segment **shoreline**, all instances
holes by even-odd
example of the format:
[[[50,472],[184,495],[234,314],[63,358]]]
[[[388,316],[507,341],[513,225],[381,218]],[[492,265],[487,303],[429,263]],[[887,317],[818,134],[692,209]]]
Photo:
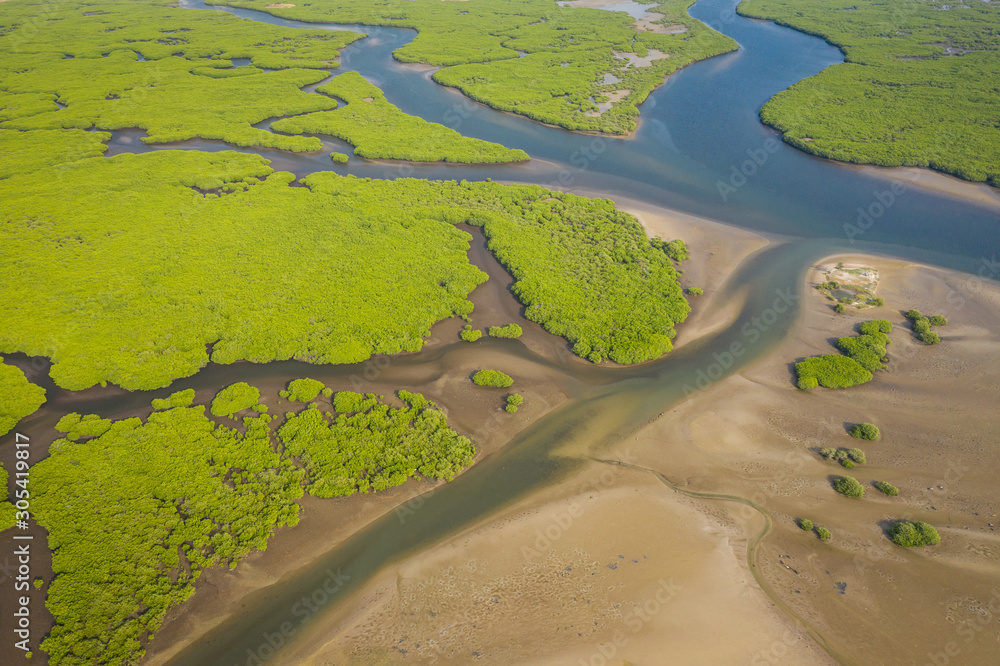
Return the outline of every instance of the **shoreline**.
[[[294,528],[279,530],[268,544],[268,550],[248,555],[235,571],[207,570],[196,584],[196,595],[171,612],[147,653],[145,664],[165,664],[191,643],[237,611],[246,596],[280,581],[282,577],[312,561],[387,513],[409,505],[420,505],[419,495],[434,490],[424,480],[412,480],[388,492],[372,496],[354,496],[341,500],[319,500],[305,496],[300,524]],[[489,406],[476,406],[477,397],[469,395],[465,387],[469,368],[500,352],[470,344],[456,348],[461,367],[450,361],[444,373],[437,375],[432,387],[406,382],[401,387],[414,390],[447,407],[461,433],[473,433],[476,422],[492,424],[488,432],[478,427],[476,464],[502,450],[513,440],[517,432],[537,421],[578,392],[579,380],[568,379],[578,359],[564,350],[565,340],[547,333],[539,325],[516,318],[525,330],[521,342],[548,360],[566,357],[568,368],[532,371],[532,363],[505,356],[500,364],[519,366],[512,374],[523,377],[533,375],[524,408],[516,415],[501,415],[500,421],[488,418]],[[485,239],[475,235],[469,257],[492,277],[469,296],[477,303],[474,318],[477,326],[506,323],[521,308],[506,288],[510,278],[492,255],[485,257]],[[721,273],[731,263],[728,255],[712,256],[705,252],[683,263],[690,269],[704,263],[706,272]],[[440,342],[461,330],[461,320],[446,320],[435,325],[431,337]],[[708,331],[691,315],[679,328],[679,337],[696,339]],[[690,230],[710,221],[677,213],[668,223]],[[746,251],[754,251],[765,242],[757,234],[743,232],[747,239]],[[708,235],[716,237],[719,244],[732,234],[719,232],[728,225],[717,224]],[[670,212],[659,208],[664,220],[650,216],[650,227],[666,222]],[[268,396],[278,387],[261,385],[262,395]],[[399,383],[389,376],[377,379],[377,384]],[[322,381],[322,374],[312,373]],[[331,532],[329,524],[338,525]]]
[[[880,268],[887,306],[836,316],[818,290],[806,288],[804,315],[790,336],[762,359],[681,402],[601,456],[627,463],[608,470],[593,462],[564,482],[543,488],[426,549],[387,566],[282,655],[281,664],[425,663],[474,651],[485,659],[508,663],[528,658],[532,664],[577,664],[601,644],[618,646],[614,656],[637,664],[661,654],[665,640],[688,663],[726,663],[728,647],[736,645],[740,658],[826,664],[834,661],[754,583],[743,554],[749,547],[756,513],[674,493],[631,464],[662,474],[684,492],[733,495],[761,505],[774,519],[773,529],[759,545],[757,568],[778,602],[808,621],[838,660],[864,662],[865,645],[908,642],[902,658],[916,660],[954,635],[955,628],[931,610],[917,619],[919,630],[911,629],[915,604],[938,610],[956,596],[987,603],[998,502],[989,467],[975,471],[963,463],[963,489],[951,500],[933,479],[943,473],[936,450],[968,460],[967,432],[942,436],[955,422],[932,406],[951,399],[967,365],[983,357],[983,348],[1000,349],[999,319],[1000,287],[986,285],[956,311],[944,310],[951,290],[968,279],[961,273],[897,259],[859,254],[832,254],[817,261],[804,280],[811,286],[819,266],[845,259]],[[892,368],[866,385],[841,391],[798,391],[789,376],[786,362],[817,353],[834,353],[828,336],[849,334],[858,321],[885,316],[896,323],[890,349]],[[848,500],[833,493],[828,478],[839,471],[814,453],[819,446],[854,446],[843,425],[855,419],[881,423],[883,440],[859,443],[869,454],[869,464],[850,472],[865,480],[886,478],[902,488],[899,498],[883,498],[871,487],[863,500]],[[906,550],[887,542],[879,521],[912,514],[940,525],[945,541],[935,548]],[[899,321],[905,304],[949,315],[937,347],[922,346]],[[632,634],[626,609],[648,597],[655,579],[681,580],[681,591]],[[570,603],[560,620],[571,634],[544,622],[544,598],[582,598],[593,601],[585,622]],[[704,575],[737,596],[721,604],[694,570],[685,568],[692,560],[705,565]],[[796,517],[811,517],[834,532],[827,544],[795,526]],[[489,617],[489,632],[473,631],[481,626],[478,590],[488,590],[499,606]],[[961,410],[995,426],[1000,418],[981,408],[995,397],[995,391]],[[983,640],[962,650],[970,659],[988,659],[991,641]],[[658,549],[653,573],[608,573],[651,560]],[[697,638],[700,630],[715,636],[723,625],[731,638],[725,646]],[[964,359],[959,368],[934,381],[925,368],[940,372],[950,358]],[[976,374],[995,377],[1000,355],[986,355],[990,362]],[[489,637],[519,635],[520,653]],[[711,559],[701,548],[706,536],[725,555]],[[600,577],[592,587],[573,573],[590,562],[582,573]],[[648,534],[668,533],[681,553]],[[662,524],[683,507],[690,511],[681,522]],[[982,500],[994,509],[990,517],[974,509]],[[584,626],[599,627],[583,637],[571,633]],[[857,607],[875,610],[871,619],[858,615]],[[614,641],[615,631],[628,632],[625,644]],[[686,617],[690,623],[682,634],[673,633]],[[588,451],[560,451],[586,458]],[[644,560],[627,550],[638,545]],[[612,618],[599,611],[618,609]],[[404,644],[405,657],[394,650]]]

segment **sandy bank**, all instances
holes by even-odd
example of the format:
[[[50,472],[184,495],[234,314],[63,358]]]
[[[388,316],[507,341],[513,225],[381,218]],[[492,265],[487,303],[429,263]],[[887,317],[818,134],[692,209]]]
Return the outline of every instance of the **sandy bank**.
[[[760,570],[781,601],[817,629],[848,662],[871,663],[872,653],[887,664],[933,663],[934,655],[947,654],[952,663],[989,663],[1000,650],[1000,628],[995,611],[1000,604],[997,574],[1000,569],[1000,492],[994,480],[1000,467],[1000,451],[995,444],[1000,422],[1000,287],[968,275],[879,257],[847,256],[825,259],[821,265],[841,260],[880,268],[885,307],[834,315],[830,302],[812,288],[806,291],[804,317],[796,334],[762,362],[691,397],[640,433],[636,459],[691,490],[730,493],[753,499],[773,514],[776,527],[760,550]],[[833,353],[832,338],[852,334],[858,321],[883,317],[896,324],[889,349],[890,366],[869,384],[845,390],[798,391],[793,385],[791,363],[809,355]],[[904,518],[927,521],[940,529],[944,542],[934,548],[909,550],[894,546],[883,533],[890,521]],[[932,348],[916,341],[900,312],[909,308],[947,316],[951,323],[939,330],[943,343]],[[849,471],[819,458],[818,448],[861,446],[869,462]],[[830,479],[849,473],[867,487],[864,499],[849,499],[834,493]],[[863,421],[878,424],[883,434],[879,442],[860,442],[846,435],[849,425]],[[795,518],[806,518],[833,531],[828,544],[795,526]],[[898,497],[886,497],[870,485],[875,480],[888,481],[901,489]],[[790,663],[773,652],[752,653],[762,663]],[[818,269],[807,278],[817,283],[825,278]]]
[[[1000,190],[987,184],[968,181],[946,174],[925,168],[911,167],[883,167],[851,164],[846,166],[864,171],[869,174],[895,182],[901,183],[908,187],[915,187],[968,200],[1000,210]]]
[[[367,586],[348,607],[280,658],[283,664],[462,663],[473,661],[510,664],[661,663],[667,651],[672,663],[699,664],[739,663],[745,655],[781,641],[796,664],[830,663],[777,614],[756,588],[741,559],[749,534],[760,530],[760,520],[740,517],[720,506],[707,513],[664,486],[647,473],[594,463],[574,480],[549,489],[486,522],[395,567]],[[715,640],[721,626],[726,626],[726,641]]]

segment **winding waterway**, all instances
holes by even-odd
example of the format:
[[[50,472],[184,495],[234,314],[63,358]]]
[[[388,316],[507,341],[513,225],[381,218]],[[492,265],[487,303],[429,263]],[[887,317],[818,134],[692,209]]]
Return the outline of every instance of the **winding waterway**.
[[[757,110],[771,95],[843,59],[839,50],[816,38],[771,24],[733,16],[734,0],[699,0],[690,13],[739,41],[739,51],[690,66],[676,74],[641,107],[641,125],[634,138],[620,139],[576,134],[493,110],[433,84],[427,71],[394,62],[390,53],[413,38],[412,30],[364,27],[370,37],[343,50],[341,71],[358,71],[384,90],[388,99],[406,112],[454,127],[464,134],[527,150],[534,160],[528,165],[479,167],[436,165],[409,166],[352,159],[346,167],[333,167],[328,156],[245,149],[271,159],[274,167],[301,175],[327,169],[369,177],[398,177],[491,179],[559,185],[565,189],[623,195],[762,232],[781,239],[740,266],[719,292],[719,299],[747,294],[734,323],[682,347],[661,361],[627,369],[589,368],[573,370],[586,381],[587,390],[520,434],[500,455],[491,456],[427,497],[421,509],[402,524],[392,514],[373,523],[312,564],[251,595],[239,611],[174,657],[171,664],[239,664],[284,622],[302,620],[291,616],[294,601],[320,587],[333,569],[351,577],[337,597],[344,600],[382,568],[492,514],[530,492],[571,474],[584,460],[550,455],[553,450],[597,450],[621,440],[685,397],[684,387],[693,385],[716,351],[743,340],[742,323],[769,308],[777,292],[800,294],[806,268],[819,257],[845,249],[911,258],[972,271],[1000,245],[998,209],[912,187],[886,205],[860,237],[850,243],[843,230],[890,189],[890,180],[871,172],[815,158],[780,144],[738,187],[730,180],[735,170],[760,153],[776,135],[757,121]],[[303,376],[302,364],[212,366],[173,388],[215,385],[274,376]],[[762,357],[790,334],[799,312],[795,304],[727,372],[734,372]],[[169,149],[234,150],[219,142],[196,140],[158,147],[140,145],[136,133],[116,132],[111,152]],[[288,21],[255,11],[211,7],[256,20],[284,26],[342,28]],[[394,369],[433,361],[453,351],[448,348],[402,358]],[[149,394],[115,395],[118,405],[148,403]],[[50,410],[69,403],[71,396],[49,387],[55,396]],[[207,8],[201,1],[183,0],[182,7]],[[732,184],[736,191],[721,195],[719,182]],[[349,375],[353,368],[340,368],[325,373]],[[343,150],[342,143],[327,141],[325,148]],[[517,353],[545,362],[526,350]]]
[[[202,0],[182,0],[181,6],[224,10],[244,18],[290,27],[362,30],[371,36],[344,49],[340,71],[357,71],[383,89],[388,100],[408,113],[455,128],[463,134],[526,150],[534,160],[526,165],[489,166],[388,164],[352,158],[348,165],[334,168],[328,156],[329,149],[345,150],[345,143],[327,140],[323,154],[297,154],[265,149],[236,149],[268,156],[274,167],[303,175],[324,169],[376,178],[416,177],[531,182],[576,191],[625,196],[759,231],[824,240],[833,248],[886,253],[972,271],[986,252],[990,257],[1000,244],[1000,207],[990,207],[912,187],[886,206],[889,176],[811,156],[781,143],[775,153],[764,148],[778,135],[758,121],[757,111],[771,96],[843,59],[841,52],[821,39],[770,23],[741,18],[732,11],[739,0],[698,0],[689,13],[737,40],[740,50],[695,64],[676,73],[641,106],[641,125],[632,138],[594,137],[547,126],[479,104],[434,83],[426,69],[395,62],[391,52],[411,41],[416,33],[405,29],[318,24],[290,21],[252,10],[207,7]],[[215,141],[192,140],[160,149],[233,150],[231,146]],[[125,137],[129,144],[113,146],[112,152],[159,149],[140,145],[138,135]],[[764,163],[745,168],[750,176],[735,175],[755,156]],[[858,227],[859,210],[875,213],[862,227]],[[858,226],[850,239],[844,225]],[[722,193],[720,183],[736,189]]]

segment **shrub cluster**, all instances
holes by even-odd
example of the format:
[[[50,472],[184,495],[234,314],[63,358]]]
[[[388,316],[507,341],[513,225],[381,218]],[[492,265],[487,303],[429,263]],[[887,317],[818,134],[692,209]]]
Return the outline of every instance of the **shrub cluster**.
[[[290,381],[287,390],[279,391],[280,396],[292,402],[308,402],[317,398],[326,388],[323,382],[309,378],[301,378]]]
[[[828,528],[822,527],[816,527],[815,530],[818,537],[821,541],[829,541],[831,538],[831,533]]]
[[[513,383],[513,379],[509,376],[501,372],[493,370],[479,370],[473,376],[473,382],[477,385],[504,388],[510,387]]]
[[[845,388],[865,383],[872,379],[872,374],[855,360],[846,356],[838,355],[826,355],[808,358],[796,364],[797,386],[804,391],[820,386],[827,388]]]
[[[523,405],[524,397],[517,393],[507,396],[505,410],[510,413],[516,413],[520,405]]]
[[[940,534],[934,527],[924,522],[899,521],[893,524],[888,532],[892,541],[898,545],[906,547],[919,547],[938,544],[941,540]]]
[[[65,438],[73,442],[84,437],[88,438],[99,437],[109,430],[112,425],[111,419],[102,419],[99,415],[91,414],[82,416],[75,412],[63,416],[57,423],[54,429],[65,434]]]
[[[899,489],[895,486],[887,482],[881,481],[875,481],[871,483],[875,488],[884,494],[890,496],[895,496],[899,494]]]
[[[872,373],[885,367],[886,347],[890,341],[887,334],[893,329],[891,323],[883,320],[875,320],[861,324],[858,336],[838,338],[836,345],[845,355],[825,355],[808,358],[796,364],[797,386],[803,390],[809,390],[818,386],[829,388],[845,388],[868,382],[873,378]]]
[[[880,433],[878,427],[870,423],[860,423],[852,426],[849,432],[850,436],[861,439],[872,441],[879,439]]]
[[[397,394],[404,404],[403,408],[394,408],[381,401],[379,396],[340,392],[334,395],[335,409],[347,408],[351,413],[323,414],[313,402],[301,413],[288,416],[277,433],[287,453],[298,458],[306,468],[309,493],[319,497],[331,497],[379,491],[402,484],[410,477],[418,474],[432,478],[450,480],[473,461],[474,449],[470,441],[450,428],[442,411],[421,395],[401,390]]]
[[[866,464],[866,457],[863,451],[857,448],[844,449],[828,448],[822,448],[819,453],[825,459],[838,462],[843,466],[848,468],[853,467],[857,464]]]
[[[488,332],[489,336],[495,338],[502,338],[515,339],[520,337],[523,332],[521,327],[517,324],[511,324],[502,327],[496,326],[489,327]]]
[[[813,524],[811,520],[807,519],[798,519],[798,525],[802,530],[807,531],[813,531]]]
[[[923,342],[930,345],[937,344],[940,342],[939,334],[931,330],[931,326],[943,326],[948,323],[947,319],[942,315],[924,316],[917,310],[911,309],[904,314],[911,323],[911,327],[915,335]]]
[[[479,340],[482,336],[482,331],[478,329],[473,329],[471,325],[466,325],[460,335],[461,339],[467,342],[474,342]]]
[[[680,263],[688,259],[690,255],[689,250],[684,241],[680,239],[665,241],[659,238],[655,237],[650,240],[652,247],[663,251],[670,259],[676,263]]]
[[[154,399],[151,401],[151,405],[154,410],[164,410],[179,407],[188,407],[193,403],[195,396],[195,389],[187,389],[181,391],[175,392],[166,398]]]
[[[844,476],[834,479],[833,484],[834,489],[839,493],[848,497],[857,498],[863,497],[865,490],[861,483],[857,481],[854,477]]]
[[[258,389],[244,382],[237,382],[221,390],[212,401],[210,411],[215,416],[224,416],[233,417],[237,412],[254,407],[260,401],[260,393]]]

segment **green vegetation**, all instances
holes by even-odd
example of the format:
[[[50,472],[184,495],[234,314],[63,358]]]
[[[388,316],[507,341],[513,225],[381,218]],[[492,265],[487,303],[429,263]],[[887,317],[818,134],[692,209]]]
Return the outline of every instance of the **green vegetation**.
[[[865,490],[861,483],[857,481],[854,477],[845,476],[834,479],[833,484],[834,489],[839,493],[845,496],[853,498],[859,498],[864,495]]]
[[[351,391],[342,391],[334,394],[332,403],[336,412],[349,413],[366,411],[378,404],[377,396],[371,395],[366,396],[362,394]]]
[[[275,527],[297,523],[297,507],[293,500],[300,496],[302,473],[272,450],[267,417],[245,418],[246,434],[217,426],[204,416],[204,407],[178,408],[152,414],[146,423],[136,418],[115,422],[101,437],[80,443],[64,439],[52,443],[49,457],[32,467],[32,508],[40,525],[47,529],[55,577],[48,588],[47,605],[56,623],[41,645],[54,666],[136,663],[143,654],[142,642],[159,628],[168,609],[188,598],[201,571],[216,564],[234,566],[246,553],[263,548]]]
[[[898,545],[906,547],[921,547],[940,543],[941,538],[937,530],[929,524],[922,522],[899,521],[893,524],[888,532],[892,541]]]
[[[324,134],[342,139],[355,147],[355,156],[371,159],[401,159],[420,162],[499,163],[526,161],[530,158],[524,151],[508,149],[499,144],[463,136],[453,129],[406,114],[388,102],[381,91],[356,72],[347,72],[336,77],[330,82],[316,89],[320,92],[343,100],[348,104],[336,110],[313,113],[277,120],[270,127],[275,131],[290,134]]]
[[[882,320],[874,320],[860,325],[860,335],[838,338],[836,345],[846,356],[827,355],[808,358],[796,364],[797,381],[798,389],[807,390],[820,386],[828,388],[844,388],[868,382],[873,378],[872,372],[885,368],[886,354],[886,346],[891,342],[886,334],[892,330],[892,323]]]
[[[668,75],[693,62],[738,48],[736,43],[686,14],[693,0],[668,0],[650,5],[649,9],[665,15],[658,22],[661,33],[668,26],[685,26],[665,35],[650,31],[637,32],[635,21],[624,12],[610,13],[603,10],[560,6],[551,0],[518,0],[514,2],[441,2],[437,0],[316,0],[289,8],[266,8],[270,0],[228,0],[226,4],[265,11],[284,17],[313,22],[333,22],[413,28],[419,32],[416,38],[393,54],[401,62],[420,62],[442,66],[432,77],[439,84],[457,88],[471,98],[495,108],[571,129],[623,134],[635,130],[639,105]],[[634,59],[649,56],[648,64]]]
[[[339,164],[346,164],[349,160],[349,156],[345,154],[337,152],[333,152],[330,156],[332,161]]]
[[[822,448],[819,452],[824,459],[840,463],[844,467],[853,467],[857,464],[866,464],[866,456],[864,452],[857,448],[844,449],[828,448]]]
[[[831,538],[831,532],[827,528],[823,527],[816,527],[815,530],[819,539],[822,541],[829,541]]]
[[[873,441],[878,440],[880,436],[880,431],[876,425],[869,423],[860,423],[852,426],[849,432],[851,437]]]
[[[193,403],[195,396],[195,389],[187,389],[172,394],[166,398],[152,400],[152,406],[154,410],[161,410],[170,409],[178,407],[188,407]]]
[[[110,139],[110,133],[85,131],[81,129],[59,129],[20,131],[0,129],[0,180],[19,172],[26,172],[91,157],[100,157],[108,149],[104,142]],[[0,121],[7,120],[14,111],[10,106],[4,108],[4,104],[11,104],[16,96],[0,91]],[[51,106],[55,106],[51,100],[52,95],[45,95],[45,100]]]
[[[887,335],[892,332],[893,327],[892,323],[886,320],[871,320],[862,323],[859,327],[859,332],[863,335],[873,335],[882,334]]]
[[[934,315],[930,317],[923,316],[919,311],[913,309],[906,311],[905,316],[910,320],[912,330],[919,339],[926,344],[931,345],[940,343],[940,339],[939,334],[931,330],[931,326],[942,326],[948,323],[946,318],[941,315]]]
[[[813,531],[813,524],[811,520],[807,519],[798,519],[798,526],[804,531]]]
[[[472,329],[471,325],[466,325],[460,335],[461,339],[468,342],[474,342],[479,340],[482,336],[482,331],[478,329]]]
[[[516,413],[519,407],[524,403],[524,397],[517,393],[507,396],[505,410],[510,413]]]
[[[842,303],[837,303],[834,307],[834,311],[839,314],[842,314],[846,312],[846,308],[844,304]]]
[[[653,247],[662,251],[675,263],[680,263],[686,260],[690,257],[689,250],[684,241],[680,239],[676,239],[669,241],[664,241],[657,237],[653,237],[650,242]]]
[[[258,146],[300,151],[320,150],[319,138],[284,136],[252,126],[271,117],[335,109],[337,103],[328,97],[300,91],[303,86],[323,80],[336,65],[339,49],[364,36],[353,32],[285,28],[237,18],[224,12],[177,9],[160,0],[102,0],[98,6],[84,1],[55,4],[34,0],[20,0],[4,6],[0,53],[0,129],[49,130],[54,138],[45,139],[45,144],[66,143],[75,159],[104,152],[95,142],[102,134],[89,139],[68,130],[141,128],[148,132],[145,143],[164,143],[197,137],[222,140],[239,146]],[[28,162],[47,162],[59,153],[38,151]],[[253,66],[230,70],[233,58],[250,58]],[[13,137],[13,141],[34,141],[34,137]],[[1,146],[12,139],[0,139]]]
[[[233,417],[237,412],[254,407],[260,401],[260,393],[258,389],[244,382],[237,382],[219,391],[211,403],[211,415]]]
[[[704,292],[702,288],[694,287],[687,289],[687,293],[692,296],[701,296]]]
[[[15,526],[17,522],[17,509],[13,504],[6,500],[8,488],[8,474],[3,464],[0,462],[0,489],[3,490],[0,501],[0,532]]]
[[[91,414],[82,416],[76,412],[63,416],[55,426],[56,430],[65,434],[68,440],[75,441],[83,437],[90,438],[101,436],[111,428],[113,422],[109,419],[102,419],[99,415]]]
[[[926,166],[974,181],[987,181],[1000,187],[1000,128],[996,123],[995,86],[1000,77],[1000,30],[1000,4],[985,2],[946,4],[936,0],[900,0],[890,3],[849,0],[744,0],[737,10],[747,16],[772,20],[821,37],[843,49],[847,62],[826,69],[773,97],[760,111],[762,121],[785,133],[784,141],[807,152],[838,160],[887,166]]]
[[[872,379],[872,374],[852,358],[839,355],[825,355],[816,357],[810,357],[801,362],[797,363],[795,367],[798,379],[797,384],[800,389],[807,390],[820,386],[827,388],[845,388],[865,383]]]
[[[432,403],[419,394],[398,391],[399,398],[406,404],[403,408],[392,408],[373,395],[362,396],[348,392],[337,393],[334,398],[335,409],[339,412],[344,408],[351,413],[324,414],[313,404],[297,415],[290,415],[277,432],[287,454],[297,457],[306,468],[309,493],[321,497],[347,496],[359,492],[366,493],[400,485],[413,475],[449,480],[473,462],[474,449],[469,440],[448,427],[445,415]]]
[[[887,350],[886,346],[890,341],[887,335],[880,332],[875,332],[868,334],[862,334],[855,336],[838,338],[836,347],[847,356],[855,360],[860,365],[870,372],[874,372],[885,368]]]
[[[2,363],[4,358],[0,357],[0,436],[4,435],[11,431],[21,419],[34,413],[45,401],[45,390],[38,386],[28,381],[26,376],[19,368]],[[10,274],[6,273],[4,277],[8,279]]]
[[[472,378],[475,385],[504,388],[510,387],[513,383],[513,379],[509,376],[499,371],[484,369],[476,372]]]
[[[875,488],[884,494],[888,496],[895,496],[899,494],[899,489],[895,486],[887,482],[881,481],[874,481],[872,484]]]
[[[495,338],[500,338],[515,339],[520,337],[523,332],[521,327],[516,324],[511,324],[502,327],[498,326],[489,327],[488,332],[489,336]]]
[[[280,396],[292,402],[308,402],[317,398],[326,387],[322,382],[309,378],[293,379],[289,384],[287,390],[279,392]]]
[[[273,172],[259,155],[165,151],[146,154],[87,159],[0,180],[0,261],[20,269],[7,274],[1,296],[0,353],[18,351],[53,358],[52,377],[62,387],[77,390],[108,381],[129,389],[154,389],[197,371],[210,359],[205,345],[215,342],[210,360],[220,363],[297,359],[317,363],[353,363],[376,354],[419,350],[434,321],[473,310],[467,294],[487,277],[467,261],[469,235],[453,226],[464,221],[482,228],[495,255],[516,280],[512,290],[526,307],[526,317],[573,344],[578,355],[635,364],[669,352],[675,324],[689,313],[671,260],[652,247],[638,222],[603,199],[593,200],[531,186],[413,180],[372,181],[322,172],[302,179],[306,187],[290,187],[293,175]]]

